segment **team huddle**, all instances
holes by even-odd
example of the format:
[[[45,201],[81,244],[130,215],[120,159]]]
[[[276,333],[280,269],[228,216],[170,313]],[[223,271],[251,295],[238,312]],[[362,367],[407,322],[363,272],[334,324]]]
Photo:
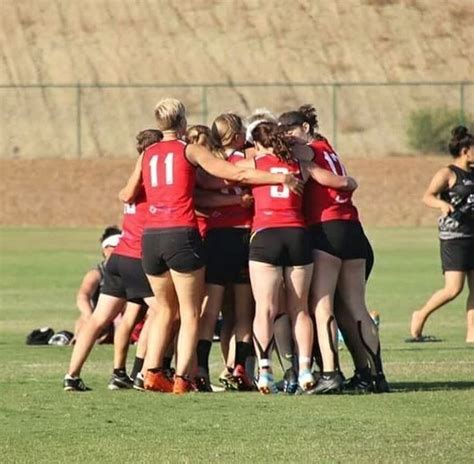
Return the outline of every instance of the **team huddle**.
[[[176,99],[163,99],[155,107],[157,128],[140,132],[137,137],[138,159],[130,178],[118,196],[125,205],[121,239],[105,264],[104,281],[95,311],[78,333],[63,389],[71,391],[88,391],[79,374],[98,336],[123,309],[125,304],[146,305],[148,310],[131,376],[127,375],[124,356],[116,358],[109,389],[132,388],[167,393],[212,392],[209,358],[217,320],[222,315],[220,338],[225,368],[219,378],[225,389],[271,393],[327,394],[344,391],[381,393],[390,391],[383,370],[378,330],[365,304],[365,286],[375,260],[351,196],[357,185],[326,138],[319,133],[316,111],[310,104],[276,117],[267,111],[257,111],[244,121],[234,113],[219,114],[211,126],[187,126],[185,106]],[[354,363],[354,376],[345,380],[340,368],[338,356],[338,329],[342,334]],[[274,377],[273,358],[278,358],[285,374],[279,383]]]

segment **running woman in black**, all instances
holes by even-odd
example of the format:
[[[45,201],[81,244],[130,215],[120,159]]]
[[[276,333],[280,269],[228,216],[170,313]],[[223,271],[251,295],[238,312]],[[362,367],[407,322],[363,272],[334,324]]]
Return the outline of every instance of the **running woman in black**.
[[[415,342],[432,341],[436,339],[422,335],[423,329],[427,320],[432,313],[447,303],[455,299],[462,291],[466,278],[469,288],[467,303],[467,329],[466,342],[474,344],[474,136],[465,126],[459,126],[452,130],[452,137],[449,143],[449,151],[454,159],[452,164],[439,170],[434,176],[423,198],[424,203],[433,208],[440,208],[441,214],[439,221],[439,233],[442,268],[445,278],[445,284],[444,288],[435,292],[420,310],[413,312],[410,331],[413,338],[406,340]]]

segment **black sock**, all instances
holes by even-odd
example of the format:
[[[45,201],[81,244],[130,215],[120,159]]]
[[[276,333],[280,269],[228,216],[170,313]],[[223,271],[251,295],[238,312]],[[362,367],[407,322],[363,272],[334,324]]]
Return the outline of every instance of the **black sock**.
[[[137,374],[141,371],[143,367],[144,359],[139,357],[135,357],[134,363],[132,369],[130,377],[133,379],[136,378]]]
[[[241,365],[245,367],[245,362],[250,353],[251,345],[250,343],[241,341],[236,343],[235,365]]]
[[[171,369],[172,357],[164,357],[163,360],[163,369],[165,370],[169,370]]]
[[[126,374],[126,369],[124,368],[113,369],[113,374],[118,376],[120,377],[124,377]]]
[[[328,371],[326,372],[322,372],[321,377],[325,379],[325,380],[329,380],[335,378],[337,374],[337,371]]]
[[[209,356],[212,344],[212,342],[207,340],[199,340],[197,347],[197,358],[198,366],[203,369],[207,372],[209,372]]]

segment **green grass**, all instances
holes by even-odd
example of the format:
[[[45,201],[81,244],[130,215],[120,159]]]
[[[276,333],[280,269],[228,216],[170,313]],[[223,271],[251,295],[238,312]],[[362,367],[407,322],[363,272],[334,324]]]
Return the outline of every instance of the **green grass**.
[[[472,431],[474,427],[474,349],[465,344],[465,294],[433,316],[426,331],[443,338],[442,344],[408,345],[402,341],[407,336],[410,314],[442,283],[435,231],[430,229],[379,229],[369,231],[376,251],[376,266],[368,288],[368,306],[381,312],[381,332],[386,370],[395,392],[385,395],[317,397],[264,397],[258,394],[231,394],[190,395],[177,398],[170,395],[109,392],[105,387],[111,370],[112,350],[110,346],[97,346],[83,372],[83,377],[94,390],[86,394],[69,394],[62,391],[61,383],[70,355],[70,348],[25,346],[25,335],[34,328],[48,325],[57,330],[71,329],[75,317],[74,294],[83,273],[98,261],[98,230],[38,229],[1,229],[0,234],[1,247],[0,280],[0,442],[1,462],[160,462],[349,462],[471,462],[474,454]],[[215,375],[220,368],[218,350],[214,345],[212,366]],[[347,353],[342,351],[345,373],[351,374]]]

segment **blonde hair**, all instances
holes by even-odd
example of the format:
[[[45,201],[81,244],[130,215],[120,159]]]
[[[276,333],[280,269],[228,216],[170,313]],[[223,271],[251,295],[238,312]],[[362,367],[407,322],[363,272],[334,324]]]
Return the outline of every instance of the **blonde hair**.
[[[195,125],[190,127],[187,131],[186,136],[188,143],[200,145],[212,150],[213,146],[211,133],[211,129],[204,125]]]
[[[185,106],[179,100],[172,98],[165,98],[158,102],[154,110],[158,128],[163,131],[179,129],[185,120],[186,116]]]
[[[216,147],[215,151],[216,157],[225,158],[225,148],[231,145],[234,140],[236,135],[243,132],[244,127],[242,119],[237,115],[233,113],[225,113],[218,116],[213,123],[211,130],[213,141]]]

